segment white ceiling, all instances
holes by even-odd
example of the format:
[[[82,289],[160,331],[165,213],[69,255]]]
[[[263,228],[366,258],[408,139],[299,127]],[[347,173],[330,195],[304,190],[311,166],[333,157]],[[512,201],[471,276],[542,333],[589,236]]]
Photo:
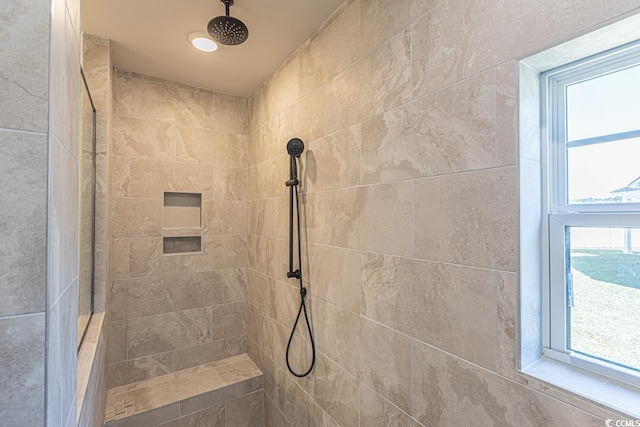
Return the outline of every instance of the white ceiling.
[[[230,15],[243,21],[248,27],[249,39],[239,46],[220,46],[216,52],[208,53],[200,52],[191,46],[187,37],[194,32],[206,32],[207,23],[214,17],[226,14],[224,4],[219,0],[83,0],[82,31],[112,40],[113,65],[121,69],[227,94],[244,97],[250,96],[345,0],[236,0],[230,11]]]

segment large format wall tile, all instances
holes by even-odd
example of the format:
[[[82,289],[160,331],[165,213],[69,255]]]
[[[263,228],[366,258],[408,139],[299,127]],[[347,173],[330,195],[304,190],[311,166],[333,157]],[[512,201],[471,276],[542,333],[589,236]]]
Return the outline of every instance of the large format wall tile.
[[[122,198],[113,198],[111,209],[111,238],[155,237],[160,236],[161,232],[162,199]]]
[[[176,141],[179,135],[179,131],[176,126],[171,124],[153,120],[143,120],[114,114],[112,121],[112,135],[113,155],[117,156],[138,157],[169,161],[176,159]]]
[[[420,427],[421,425],[404,412],[364,384],[360,384],[360,426],[365,427],[381,427],[392,426],[415,427]]]
[[[141,357],[206,343],[212,341],[212,311],[210,307],[191,310],[133,319],[127,322],[127,342],[129,358]]]
[[[210,166],[165,162],[135,158],[130,161],[130,196],[141,198],[162,198],[164,191],[202,193],[203,200],[210,200],[214,197],[212,192],[213,174]]]
[[[308,278],[310,292],[329,302],[342,308],[356,313],[360,312],[361,287],[360,268],[361,268],[359,251],[348,250],[332,247],[309,244],[308,249],[309,253],[308,260],[309,269]]]
[[[367,317],[410,336],[438,347],[488,368],[495,369],[498,350],[497,346],[497,296],[500,276],[495,272],[451,265],[371,254],[364,254],[362,264],[363,287],[362,314]]]
[[[147,379],[167,374],[172,372],[172,353],[163,353],[160,354],[128,360],[121,363],[110,364],[107,371],[108,380],[107,384],[108,388],[112,388]]]
[[[49,253],[50,279],[49,298],[51,302],[55,301],[78,274],[79,216],[78,202],[79,192],[79,181],[78,164],[64,146],[53,136],[51,142],[52,171],[49,171],[52,182],[50,190]]]
[[[369,55],[341,74],[336,77],[328,84],[325,105],[325,132],[330,133],[360,122],[374,115],[388,110],[407,102],[410,98],[411,67],[410,58],[411,34],[407,31],[401,31]],[[363,79],[363,75],[370,78]]]
[[[174,289],[174,308],[177,310],[184,310],[234,302],[241,302],[245,300],[244,291],[246,288],[247,277],[246,270],[242,269],[231,269],[227,270],[209,271],[201,273],[194,273],[176,276],[170,276],[166,279],[173,283]]]
[[[47,360],[46,364],[48,397],[47,406],[47,419],[55,425],[64,425],[70,410],[74,406],[76,386],[77,352],[78,292],[78,284],[76,280],[65,290],[57,301],[53,303],[48,312]]]
[[[496,163],[495,136],[495,102],[496,90],[494,72],[490,71],[457,84],[376,117],[363,124],[363,134],[362,173],[363,183],[390,181],[493,167]]]
[[[3,185],[2,194],[3,201],[0,207],[0,276],[0,293],[3,297],[0,301],[0,316],[37,312],[45,310],[46,290],[45,272],[46,268],[46,218],[47,212],[46,169],[47,137],[42,135],[5,131],[0,131],[0,181]]]
[[[248,139],[247,135],[236,133],[224,134],[210,129],[178,126],[177,131],[178,135],[175,136],[176,150],[176,160],[180,162],[191,163],[197,163],[221,166],[241,168],[247,166],[248,144]]]
[[[424,179],[415,182],[415,251],[418,258],[510,271],[515,271],[516,265],[517,197],[515,168],[503,168],[491,170]]]
[[[301,52],[301,63],[304,71],[308,69],[316,71],[324,81],[328,81],[334,76],[342,72],[354,63],[362,55],[360,33],[361,29],[360,20],[360,0],[355,0],[342,11],[323,31],[310,41],[309,47]]]
[[[602,416],[607,412],[584,401],[535,385],[516,371],[517,262],[517,190],[516,157],[518,132],[534,133],[522,121],[538,124],[536,117],[517,118],[517,59],[609,19],[639,10],[638,2],[624,0],[611,7],[569,0],[494,4],[489,0],[470,2],[462,0],[349,0],[248,100],[251,128],[249,140],[248,195],[249,204],[248,247],[249,268],[247,322],[249,352],[271,379],[265,382],[267,425],[355,425],[345,407],[355,407],[346,392],[355,376],[359,394],[359,424],[363,426],[478,425],[558,425],[593,424],[594,418],[574,407]],[[287,189],[283,185],[289,167],[284,145],[291,136],[303,137],[306,148],[300,167],[303,235],[303,271],[308,270],[307,295],[319,358],[310,378],[298,380],[288,374],[284,360],[291,319],[295,314],[297,291],[283,275],[287,268]],[[442,354],[465,365],[460,373],[411,354],[411,344]],[[303,366],[307,352],[300,332],[295,334],[290,358],[295,367]],[[466,377],[468,369],[476,370],[490,393]],[[453,392],[439,393],[445,382],[458,384]],[[576,415],[576,422],[559,414],[565,409]],[[423,370],[431,375],[425,382],[415,374]],[[526,381],[544,394],[516,384]],[[530,86],[524,94],[536,94],[539,89]],[[535,160],[536,147],[526,147]],[[341,391],[329,396],[325,389]],[[520,410],[527,418],[513,416]]]
[[[555,399],[448,355],[434,348],[414,342],[412,348],[413,370],[413,416],[426,425],[519,425],[532,426],[551,425],[574,426],[602,426],[602,420]]]
[[[410,412],[411,406],[411,341],[408,337],[381,325],[363,318],[359,339],[360,343],[359,354],[358,379],[363,383],[371,387],[390,401],[406,412]]]
[[[539,50],[606,20],[639,6],[632,0],[619,1],[610,7],[600,2],[594,2],[585,8],[583,3],[570,0],[555,1],[549,0],[534,3],[517,1],[497,5],[490,0],[471,2],[464,0],[444,1],[414,25],[413,87],[415,97],[422,95],[515,58],[520,58]]]
[[[3,344],[0,348],[0,381],[3,385],[0,389],[0,416],[4,424],[8,426],[28,426],[43,425],[45,418],[44,386],[45,382],[45,313],[39,313],[24,316],[5,318],[0,318],[0,334]]]
[[[0,99],[11,101],[0,103],[0,128],[46,132],[48,128],[49,90],[49,62],[43,58],[49,58],[49,43],[43,43],[49,33],[51,4],[42,0],[9,0],[3,3],[3,10],[0,16],[0,37],[2,41],[3,59],[0,63]]]
[[[356,378],[352,376],[337,364],[322,354],[318,354],[314,386],[314,395],[316,402],[336,420],[342,425],[347,426],[354,426],[358,424],[359,415],[358,386]]]
[[[303,165],[299,174],[303,179],[303,188],[309,192],[355,186],[360,184],[360,163],[361,141],[361,130],[360,125],[355,125],[328,136],[311,142],[305,150]],[[368,145],[372,142],[367,140]]]
[[[155,277],[151,278],[140,278],[125,280],[116,280],[111,289],[111,315],[110,320],[113,322],[169,312],[173,310],[174,302],[174,283],[170,278],[164,277]]]

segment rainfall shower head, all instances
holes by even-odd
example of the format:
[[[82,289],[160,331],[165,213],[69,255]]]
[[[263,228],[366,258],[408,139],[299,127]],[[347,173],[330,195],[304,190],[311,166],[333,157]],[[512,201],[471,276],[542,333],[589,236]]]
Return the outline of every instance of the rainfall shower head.
[[[234,4],[234,0],[221,0],[221,2],[225,4],[226,15],[216,17],[210,20],[207,26],[207,30],[213,39],[222,44],[227,45],[239,45],[248,39],[248,30],[246,25],[238,19],[230,16],[229,10],[230,6]]]
[[[304,144],[302,140],[298,138],[292,138],[287,144],[287,150],[288,154],[292,156],[299,157],[302,153],[304,150]]]

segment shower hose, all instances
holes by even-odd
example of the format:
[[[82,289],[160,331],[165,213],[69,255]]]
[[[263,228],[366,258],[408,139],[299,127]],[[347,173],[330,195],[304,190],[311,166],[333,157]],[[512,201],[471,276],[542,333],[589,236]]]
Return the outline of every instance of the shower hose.
[[[298,189],[299,182],[297,178],[296,156],[291,155],[291,179],[285,183],[290,187],[289,232],[289,270],[287,273],[287,278],[297,278],[299,282],[300,304],[296,319],[289,338],[286,350],[286,363],[289,371],[296,377],[304,377],[310,374],[313,369],[315,362],[315,345],[305,301],[307,290],[303,285],[301,247],[300,207]],[[289,357],[291,344],[297,327],[303,313],[309,336],[312,352],[312,359],[309,368],[303,373],[295,372],[290,363]],[[293,218],[294,212],[293,208],[294,202],[295,197],[297,233],[298,269],[293,272]]]

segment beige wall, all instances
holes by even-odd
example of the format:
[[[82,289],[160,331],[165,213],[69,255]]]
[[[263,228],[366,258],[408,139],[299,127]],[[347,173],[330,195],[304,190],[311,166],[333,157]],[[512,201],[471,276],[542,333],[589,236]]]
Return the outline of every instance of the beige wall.
[[[79,1],[54,0],[50,1],[12,0],[4,4],[0,22],[3,57],[0,66],[0,179],[3,189],[0,216],[0,293],[3,297],[0,306],[0,384],[0,418],[5,426],[75,426],[76,345],[78,253],[78,153],[79,76]]]
[[[0,62],[0,180],[2,187],[0,210],[0,334],[0,419],[8,426],[45,425],[45,334],[47,299],[46,271],[47,173],[49,90],[49,44],[40,34],[48,34],[50,26],[50,5],[46,1],[35,5],[33,1],[14,0],[3,3],[3,12],[0,16],[0,48],[3,52],[3,58]]]
[[[248,331],[249,353],[265,372],[267,418],[271,426],[342,425],[440,425],[602,425],[604,419],[620,416],[519,374],[516,369],[517,257],[516,60],[638,9],[638,0],[612,2],[556,0],[529,2],[382,0],[353,0],[320,32],[313,37],[250,99]],[[287,173],[286,140],[300,136],[306,143],[302,169],[307,247],[305,261],[318,354],[317,365],[310,378],[297,380],[287,372],[283,353],[297,311],[296,281],[286,279]],[[294,366],[302,371],[309,356],[303,333],[294,342]]]
[[[115,70],[112,130],[110,194],[110,282],[108,364],[108,386],[115,387],[246,352],[246,273],[248,115],[246,101],[143,76]],[[192,230],[169,230],[163,227],[163,195],[164,191],[202,194],[202,227]],[[176,235],[201,235],[202,252],[197,254],[163,255],[162,237]]]

